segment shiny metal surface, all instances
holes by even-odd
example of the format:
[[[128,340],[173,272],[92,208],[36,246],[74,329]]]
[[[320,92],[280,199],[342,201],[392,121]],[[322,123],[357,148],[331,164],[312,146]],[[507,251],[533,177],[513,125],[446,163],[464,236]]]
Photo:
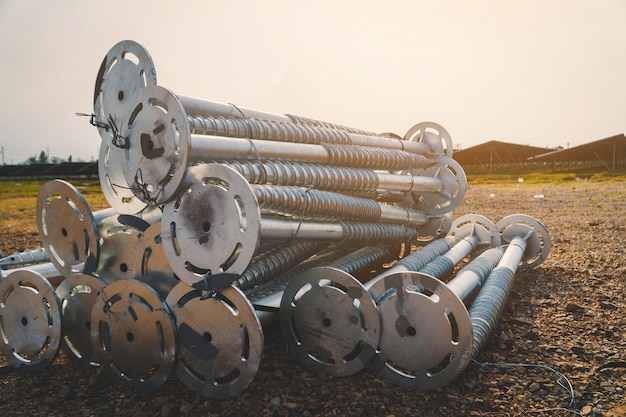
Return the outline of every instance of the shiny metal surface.
[[[65,277],[78,272],[87,273],[93,273],[97,266],[100,254],[100,248],[95,219],[86,201],[77,189],[68,182],[60,180],[54,180],[48,182],[42,187],[38,196],[36,208],[37,224],[42,245],[50,256],[50,260]]]
[[[61,340],[61,306],[54,290],[46,278],[32,271],[26,270],[22,270],[11,273],[0,281],[0,349],[8,362],[15,368],[22,370],[35,372],[43,369],[53,362],[58,352]]]
[[[401,272],[387,276],[384,281],[392,291],[386,291],[386,299],[378,305],[382,322],[382,330],[379,353],[373,360],[373,366],[382,375],[396,385],[407,388],[423,390],[435,389],[446,385],[456,378],[468,364],[471,357],[472,329],[470,320],[464,305],[441,281],[433,277],[416,272]]]
[[[175,366],[177,340],[174,317],[169,307],[152,288],[138,281],[132,280],[118,280],[107,285],[100,291],[91,313],[91,342],[98,361],[101,365],[102,372],[113,380],[145,392],[153,392],[165,383]]]
[[[132,256],[135,263],[133,269],[135,273],[135,279],[145,283],[155,290],[164,300],[173,287],[181,281],[175,276],[165,255],[163,248],[161,237],[161,222],[159,221],[149,226],[145,231],[140,233],[138,241],[132,251]]]
[[[280,321],[282,333],[290,350],[300,362],[316,372],[326,372],[336,376],[345,376],[352,375],[364,368],[375,354],[380,337],[381,325],[376,305],[361,283],[350,274],[339,269],[324,267],[319,267],[308,270],[289,282],[282,297],[280,308]]]
[[[45,249],[40,247],[31,250],[27,250],[20,252],[16,252],[11,255],[4,257],[0,257],[0,267],[13,266],[24,266],[24,265],[40,263],[49,261],[49,257],[45,251]]]
[[[128,140],[124,148],[127,169],[123,171],[127,182],[137,189],[133,190],[140,199],[158,204],[165,203],[173,198],[179,188],[184,187],[187,170],[191,163],[215,160],[259,160],[276,159],[341,166],[388,170],[408,170],[426,167],[433,162],[424,156],[399,150],[358,146],[325,144],[320,145],[285,142],[275,142],[253,139],[195,135],[191,134],[184,108],[175,95],[168,90],[155,85],[142,88],[136,98],[137,103],[122,126],[122,136]]]
[[[510,292],[514,284],[517,267],[532,268],[538,266],[547,258],[551,247],[550,238],[546,228],[541,222],[529,216],[517,214],[503,218],[498,222],[498,226],[502,232],[503,238],[507,243],[506,249],[499,263],[491,272],[481,290],[470,307],[469,311],[474,333],[474,340],[472,357],[477,358],[487,344],[503,313]]]
[[[441,157],[436,165],[422,169],[413,170],[412,175],[417,178],[431,178],[439,180],[441,185],[440,189],[436,191],[412,191],[410,195],[413,201],[415,207],[429,214],[441,215],[450,212],[460,205],[466,193],[467,183],[466,175],[460,164],[451,158]]]
[[[149,205],[136,196],[133,192],[123,173],[124,168],[124,153],[117,147],[112,145],[111,141],[103,140],[100,145],[98,164],[98,172],[101,189],[104,196],[110,206],[120,213],[127,214],[135,214],[141,212]]]
[[[132,99],[140,89],[148,85],[156,84],[156,71],[151,56],[143,46],[131,40],[124,40],[114,45],[107,53],[102,62],[96,77],[94,92],[94,107],[95,121],[103,141],[111,142],[115,133],[112,129],[111,122],[119,128],[124,114],[128,111],[129,105],[133,103]]]
[[[76,274],[65,279],[57,288],[56,293],[60,302],[62,314],[63,327],[61,347],[67,358],[74,363],[84,369],[92,369],[100,367],[91,343],[91,315],[92,309],[101,290],[105,286],[106,282],[94,276],[83,274]]]
[[[193,391],[207,398],[224,399],[233,397],[244,391],[254,379],[260,364],[264,342],[261,325],[252,306],[241,291],[232,286],[227,287],[210,294],[195,289],[181,282],[168,294],[167,301],[173,308],[176,317],[179,339],[179,357],[176,372],[181,381]]]
[[[439,124],[432,122],[420,122],[410,128],[404,136],[404,140],[412,142],[416,142],[428,144],[432,149],[433,154],[442,155],[452,159],[453,154],[453,145],[450,134]]]
[[[522,214],[514,214],[502,218],[496,225],[500,231],[504,243],[509,243],[516,238],[523,238],[525,242],[525,249],[521,258],[519,267],[530,269],[534,268],[544,262],[551,249],[551,240],[547,229],[543,223],[536,219],[530,216]],[[512,269],[515,265],[507,265]]]
[[[135,252],[139,239],[140,231],[131,227],[126,227],[119,230],[102,240],[100,260],[95,274],[104,280],[108,283],[122,279],[134,279],[138,273],[135,268],[136,262]]]
[[[178,201],[169,203],[164,206],[161,236],[163,240],[163,249],[172,269],[180,279],[190,285],[200,282],[208,275],[233,274],[233,280],[247,268],[251,259],[254,255],[260,240],[260,224],[261,218],[257,202],[247,182],[235,171],[217,164],[203,164],[193,168],[189,173],[194,179],[187,192],[181,195]]]

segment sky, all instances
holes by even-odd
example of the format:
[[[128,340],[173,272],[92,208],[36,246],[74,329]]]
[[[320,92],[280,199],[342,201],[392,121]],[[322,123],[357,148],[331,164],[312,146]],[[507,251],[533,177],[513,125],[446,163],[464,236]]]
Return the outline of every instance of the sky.
[[[0,163],[17,164],[44,151],[52,158],[97,161],[100,138],[96,128],[75,113],[93,113],[93,89],[99,67],[106,53],[119,41],[130,39],[144,45],[154,60],[158,83],[179,95],[196,97],[279,114],[291,114],[376,132],[392,132],[402,136],[415,124],[426,121],[437,122],[448,131],[456,148],[464,149],[492,140],[543,147],[571,147],[626,132],[626,0],[472,0],[427,1],[423,0],[322,0],[310,1],[276,0],[251,1],[183,0],[177,2],[152,0],[66,1],[0,0]]]

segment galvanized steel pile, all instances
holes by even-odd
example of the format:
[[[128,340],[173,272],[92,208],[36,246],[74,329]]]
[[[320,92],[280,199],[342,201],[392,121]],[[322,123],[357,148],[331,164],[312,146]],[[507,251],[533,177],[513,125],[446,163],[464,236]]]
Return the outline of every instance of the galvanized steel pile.
[[[279,321],[284,345],[303,366],[339,377],[353,375],[370,365],[394,385],[421,390],[437,389],[452,383],[483,348],[498,321],[519,267],[531,269],[547,259],[551,239],[541,222],[525,214],[513,214],[495,222],[476,213],[455,218],[452,211],[462,203],[468,182],[461,166],[452,159],[453,143],[444,128],[432,122],[416,123],[404,136],[376,133],[291,115],[282,115],[175,94],[157,83],[154,63],[146,48],[128,39],[113,46],[104,59],[96,77],[92,122],[102,139],[98,162],[101,189],[111,207],[94,213],[78,190],[65,180],[49,181],[41,190],[37,204],[37,220],[43,249],[2,259],[1,264],[27,264],[6,270],[0,284],[0,349],[14,368],[41,372],[61,351],[80,367],[100,370],[114,380],[148,393],[158,390],[173,372],[193,391],[208,398],[225,399],[241,394],[255,378],[263,353],[265,323]]]

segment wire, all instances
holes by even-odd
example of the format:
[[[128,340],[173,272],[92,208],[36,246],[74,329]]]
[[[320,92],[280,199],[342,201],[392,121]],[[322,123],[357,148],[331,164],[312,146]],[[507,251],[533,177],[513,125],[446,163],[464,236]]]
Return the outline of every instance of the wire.
[[[481,369],[488,367],[513,367],[530,368],[547,370],[557,375],[558,378],[556,383],[568,392],[570,399],[568,406],[571,407],[575,407],[575,393],[572,385],[568,378],[562,373],[548,366],[543,365],[531,364],[505,363],[501,364],[488,362],[482,363],[472,359],[474,363],[478,364]],[[545,411],[560,410],[566,410],[582,417],[582,413],[576,409],[566,408],[568,409],[560,408],[553,408],[555,409],[536,410],[528,411],[528,413],[537,413]]]

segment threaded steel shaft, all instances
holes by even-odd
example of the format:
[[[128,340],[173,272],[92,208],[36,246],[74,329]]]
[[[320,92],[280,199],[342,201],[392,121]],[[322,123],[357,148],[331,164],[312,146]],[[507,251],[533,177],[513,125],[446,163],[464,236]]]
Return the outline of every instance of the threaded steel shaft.
[[[250,264],[238,280],[232,283],[243,291],[247,291],[257,285],[263,284],[270,279],[310,257],[320,250],[325,245],[313,242],[296,242],[279,246],[255,257],[251,260]]]
[[[253,185],[252,188],[259,203],[259,207],[263,211],[281,214],[288,214],[302,218],[311,219],[340,219],[354,221],[376,221],[414,226],[422,225],[429,220],[423,212],[380,203],[369,199],[350,196],[338,193],[322,191],[297,187],[285,187],[266,185]]]

